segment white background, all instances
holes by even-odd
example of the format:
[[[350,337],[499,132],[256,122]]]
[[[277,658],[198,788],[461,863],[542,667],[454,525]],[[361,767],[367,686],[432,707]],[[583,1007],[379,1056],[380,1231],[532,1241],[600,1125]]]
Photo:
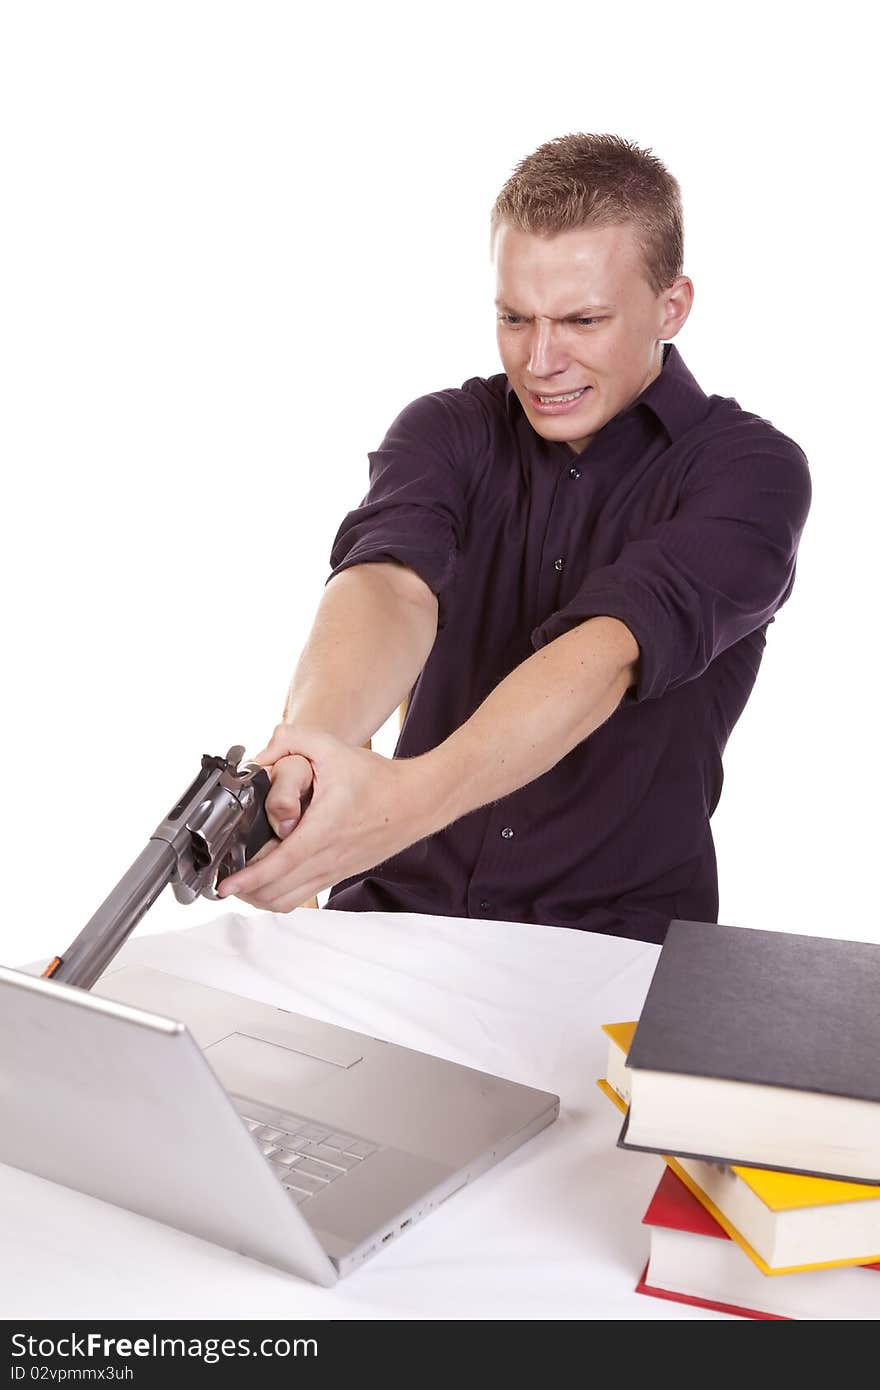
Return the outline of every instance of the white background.
[[[4,676],[3,903],[0,960],[13,965],[62,951],[101,902],[209,753],[241,741],[252,754],[269,738],[328,571],[328,554],[339,520],[367,488],[367,456],[402,406],[417,395],[497,371],[487,228],[490,203],[517,161],[545,139],[573,130],[617,132],[653,150],[681,181],[695,309],[676,343],[705,390],[735,397],[800,442],[811,462],[814,490],[794,594],[772,627],[755,693],[730,742],[716,830],[723,922],[880,941],[875,885],[875,521],[878,499],[876,438],[869,412],[876,372],[876,226],[868,211],[877,158],[870,47],[861,5],[742,4],[729,10],[677,3],[610,6],[473,3],[411,9],[256,3],[31,3],[3,8],[0,35],[3,524]],[[138,931],[188,926],[225,908],[205,901],[184,909],[167,890]]]

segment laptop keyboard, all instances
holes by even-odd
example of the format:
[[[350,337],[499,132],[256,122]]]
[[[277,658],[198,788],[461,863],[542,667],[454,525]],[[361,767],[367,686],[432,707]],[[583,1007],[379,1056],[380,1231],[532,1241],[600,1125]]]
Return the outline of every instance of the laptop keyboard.
[[[286,1113],[270,1112],[265,1107],[246,1100],[237,1101],[238,1114],[253,1137],[259,1149],[293,1200],[299,1205],[358,1167],[378,1150],[378,1146],[363,1139],[336,1131],[311,1119]]]

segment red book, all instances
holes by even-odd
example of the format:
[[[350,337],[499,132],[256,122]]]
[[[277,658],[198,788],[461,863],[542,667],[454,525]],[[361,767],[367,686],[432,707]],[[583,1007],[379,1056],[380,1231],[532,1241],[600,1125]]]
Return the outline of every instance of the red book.
[[[781,1320],[880,1319],[880,1281],[871,1276],[880,1270],[880,1264],[803,1271],[780,1275],[765,1275],[755,1266],[667,1165],[643,1219],[650,1232],[650,1256],[636,1290],[640,1293],[707,1308],[743,1318]]]

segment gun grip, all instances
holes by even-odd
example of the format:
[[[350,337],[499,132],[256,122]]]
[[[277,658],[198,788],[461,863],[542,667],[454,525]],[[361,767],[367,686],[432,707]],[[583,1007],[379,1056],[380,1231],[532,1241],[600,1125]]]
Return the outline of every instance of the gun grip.
[[[265,811],[265,801],[271,786],[271,781],[268,772],[262,769],[253,776],[253,783],[256,793],[256,814],[245,845],[245,861],[250,860],[267,842],[275,837],[274,833]]]

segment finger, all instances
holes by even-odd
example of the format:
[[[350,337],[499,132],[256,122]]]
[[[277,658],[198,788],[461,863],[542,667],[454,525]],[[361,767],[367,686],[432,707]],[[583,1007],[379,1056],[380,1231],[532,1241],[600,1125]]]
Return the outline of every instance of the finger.
[[[256,863],[272,854],[280,847],[281,840],[273,838],[264,843],[248,860],[248,864]],[[221,898],[236,895],[233,887],[231,893],[226,887],[236,875],[227,875],[217,884],[216,889],[217,896]]]
[[[264,911],[279,912],[292,911],[295,907],[302,906],[320,891],[332,886],[326,875],[319,877],[311,874],[298,879],[292,878],[255,893],[239,894],[235,895],[251,906]]]
[[[328,873],[309,869],[305,873],[293,877],[284,884],[277,886],[253,897],[253,905],[274,912],[288,912],[305,905],[320,892],[332,887],[334,880]]]
[[[270,768],[279,757],[287,756],[285,752],[277,753],[272,750],[270,744],[251,757],[248,761],[263,767]]]
[[[254,760],[265,766],[273,764],[281,758],[290,754],[298,753],[307,757],[327,744],[327,736],[317,733],[313,730],[301,730],[297,726],[284,724],[277,726],[267,746],[256,755]]]
[[[340,876],[326,857],[316,855],[314,859],[299,865],[289,873],[273,876],[271,880],[259,886],[236,891],[236,895],[264,910],[287,910],[308,900],[316,892],[332,886]]]
[[[306,906],[312,898],[316,898],[319,893],[332,886],[332,885],[320,879],[312,879],[277,901],[272,911],[280,914],[289,913]]]
[[[277,836],[282,839],[289,835],[299,821],[303,810],[304,793],[312,786],[313,773],[310,763],[299,755],[287,755],[274,764],[271,775],[271,786],[265,802],[266,814]]]
[[[292,726],[281,725],[276,727],[268,744],[247,760],[265,767],[269,767],[281,758],[290,754],[292,749],[288,731]]]
[[[242,901],[259,910],[283,914],[305,907],[319,893],[332,886],[320,879],[313,879],[305,882],[302,887],[296,887],[291,891],[269,902],[254,898],[249,895],[239,895]]]
[[[270,839],[264,843],[256,853],[248,858],[248,863],[253,863],[265,857],[276,849],[280,843],[280,839]]]
[[[294,875],[299,873],[316,847],[314,834],[308,835],[308,825],[303,823],[285,839],[275,844],[271,853],[262,858],[256,856],[241,870],[225,879],[217,890],[220,897],[245,894],[261,896],[265,890],[275,888],[276,896],[279,891],[288,891]]]

